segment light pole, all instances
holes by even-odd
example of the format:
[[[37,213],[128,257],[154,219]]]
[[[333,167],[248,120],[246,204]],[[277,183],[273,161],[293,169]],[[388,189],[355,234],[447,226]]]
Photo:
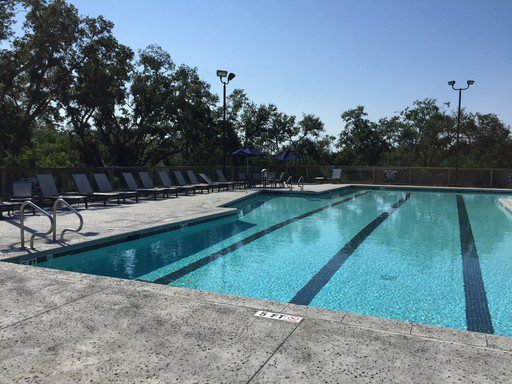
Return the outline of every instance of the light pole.
[[[464,88],[455,88],[455,84],[456,82],[452,80],[447,83],[452,87],[452,89],[459,92],[458,105],[457,127],[456,146],[456,156],[455,179],[455,186],[458,186],[458,179],[459,157],[459,147],[460,131],[461,109],[461,101],[462,91],[467,90],[473,83],[474,85],[474,80],[467,80],[467,86]]]
[[[226,140],[227,132],[226,111],[226,87],[233,78],[236,78],[234,73],[228,73],[228,71],[218,69],[216,73],[220,80],[223,85],[223,172],[225,175],[226,169]]]

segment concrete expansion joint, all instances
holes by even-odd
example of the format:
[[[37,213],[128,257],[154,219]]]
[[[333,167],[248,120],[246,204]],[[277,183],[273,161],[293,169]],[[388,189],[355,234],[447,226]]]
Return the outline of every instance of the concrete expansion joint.
[[[303,319],[301,322],[296,325],[286,337],[271,354],[267,360],[257,369],[253,376],[248,380],[246,384],[249,384],[267,364],[272,358],[286,342],[299,327],[303,322],[307,321],[307,319]]]
[[[109,286],[101,289],[96,289],[92,292],[61,304],[43,311],[35,314],[32,316],[27,317],[15,322],[2,327],[0,327],[0,331],[7,328],[18,325],[25,322],[35,318],[39,317],[63,307],[76,302],[82,300],[98,293],[106,291],[110,289]]]

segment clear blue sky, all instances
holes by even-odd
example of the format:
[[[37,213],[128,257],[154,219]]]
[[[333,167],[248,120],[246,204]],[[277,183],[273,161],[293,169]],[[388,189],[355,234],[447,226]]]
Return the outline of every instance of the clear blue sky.
[[[175,61],[197,67],[202,78],[210,82],[214,91],[220,94],[221,88],[215,73],[216,69],[228,69],[237,75],[230,87],[244,88],[251,99],[259,103],[273,102],[283,111],[290,114],[314,113],[322,118],[329,133],[336,134],[341,130],[340,112],[358,105],[365,105],[371,118],[386,116],[411,104],[413,100],[432,96],[440,102],[450,101],[455,107],[457,94],[446,84],[452,79],[463,85],[468,78],[477,81],[463,96],[463,105],[470,111],[497,113],[507,124],[512,125],[512,0],[477,1],[473,0],[415,1],[353,0],[230,0],[71,0],[84,15],[102,15],[115,22],[115,33],[120,41],[136,50],[152,43],[158,44],[171,53]]]

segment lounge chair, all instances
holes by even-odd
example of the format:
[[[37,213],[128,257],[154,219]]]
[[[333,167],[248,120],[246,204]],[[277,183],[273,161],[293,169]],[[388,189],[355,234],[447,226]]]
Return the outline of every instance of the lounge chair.
[[[245,185],[245,181],[229,181],[225,176],[222,170],[218,169],[216,171],[219,181],[220,182],[224,183],[228,183],[234,186],[235,187],[244,187]]]
[[[12,182],[12,193],[8,201],[0,201],[0,220],[3,219],[3,212],[7,212],[9,216],[16,210],[20,210],[23,202],[28,201],[32,201],[32,182]],[[36,211],[31,207],[33,215]]]
[[[150,174],[146,171],[141,171],[140,173],[139,171],[139,176],[143,184],[144,188],[151,189],[155,189],[155,187],[152,180],[149,175]],[[160,189],[169,196],[170,193],[174,193],[178,198],[178,189],[174,187],[165,187],[164,185],[164,188],[158,188],[156,189]]]
[[[241,184],[242,182],[245,188],[250,187],[252,186],[248,179],[247,178],[245,173],[241,172],[238,173],[238,178]]]
[[[228,190],[229,190],[230,184],[221,183],[215,182],[205,174],[204,173],[200,173],[199,175],[212,189],[216,187],[218,188],[218,190],[219,192],[221,188],[225,188]]]
[[[60,198],[65,199],[69,204],[78,203],[84,203],[86,210],[88,207],[88,197],[85,195],[76,194],[70,195],[60,195],[56,186],[54,178],[51,174],[37,174],[36,176],[38,181],[42,196],[43,200],[47,200],[54,201]]]
[[[126,198],[130,198],[134,197],[138,204],[138,199],[139,195],[137,191],[114,191],[110,183],[106,174],[104,173],[94,173],[93,175],[100,191],[106,193],[115,193],[119,194],[125,204]]]
[[[107,201],[113,199],[117,200],[117,204],[120,204],[121,194],[114,192],[94,192],[88,179],[86,174],[83,173],[79,174],[72,174],[72,176],[80,194],[85,195],[91,200],[96,199],[102,201],[104,206],[106,206]]]
[[[283,188],[285,187],[286,177],[286,172],[281,172],[279,179],[276,180],[276,188],[278,185]]]
[[[267,172],[264,182],[265,187],[266,186],[268,185],[272,186],[276,186],[277,181],[276,179],[275,172],[271,171]]]
[[[187,183],[181,171],[179,170],[173,170],[174,173],[179,185],[183,187],[190,187],[194,188],[194,194],[196,190],[200,190],[202,194],[203,193],[205,188],[209,194],[210,188],[208,185],[196,183],[196,184],[192,183],[192,184]]]
[[[3,212],[7,212],[9,216],[15,211],[21,209],[22,202],[10,201],[1,201],[0,204],[0,220],[4,219],[3,218]]]
[[[195,195],[195,187],[193,186],[173,186],[169,175],[167,171],[163,170],[158,172],[160,178],[163,186],[167,188],[175,188],[180,192],[184,192],[186,196],[191,190]]]
[[[341,181],[341,176],[342,170],[340,169],[333,169],[331,178],[326,179],[332,182],[337,182]]]
[[[214,190],[214,187],[218,185],[213,186],[207,183],[200,183],[194,171],[190,170],[187,170],[186,172],[189,179],[191,183],[191,185],[197,186],[202,188],[206,188],[209,194],[210,187],[213,193]]]
[[[213,182],[213,184],[207,182],[206,184],[204,183],[200,183],[198,180],[196,175],[194,171],[188,169],[187,174],[192,184],[197,185],[202,185],[212,189],[212,191],[213,191],[215,187],[225,188],[229,189],[230,185],[234,190],[234,185],[230,182]]]
[[[129,190],[135,191],[141,194],[146,195],[153,195],[155,201],[158,194],[162,194],[162,198],[166,196],[166,191],[162,188],[140,188],[137,183],[132,173],[130,172],[122,172],[122,175],[127,185]]]
[[[253,186],[262,185],[262,181],[261,174],[260,172],[253,172],[252,175],[252,184]]]
[[[33,194],[32,192],[33,188],[33,181],[19,181],[12,183],[12,190],[11,201],[26,202],[24,201],[32,200]]]

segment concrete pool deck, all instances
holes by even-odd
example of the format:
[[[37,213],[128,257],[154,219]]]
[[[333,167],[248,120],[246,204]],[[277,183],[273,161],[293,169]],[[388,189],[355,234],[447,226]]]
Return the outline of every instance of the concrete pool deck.
[[[86,382],[247,383],[391,382],[444,383],[507,383],[512,381],[512,338],[461,331],[276,302],[225,295],[161,285],[0,262],[0,382]],[[233,191],[132,204],[81,210],[86,223],[82,233],[95,232],[86,236],[70,234],[68,244],[78,244],[103,237],[211,215],[229,214],[230,209],[217,206],[253,193],[249,191]],[[13,219],[0,222],[2,259],[24,254],[19,248],[19,229]],[[298,324],[253,316],[258,309],[301,316],[305,319]],[[305,187],[308,192],[320,192],[342,187],[328,184]],[[27,223],[34,228],[47,225],[42,217],[29,217]],[[72,215],[63,215],[62,223],[68,225],[76,222]],[[38,249],[53,247],[40,239],[35,241]]]

